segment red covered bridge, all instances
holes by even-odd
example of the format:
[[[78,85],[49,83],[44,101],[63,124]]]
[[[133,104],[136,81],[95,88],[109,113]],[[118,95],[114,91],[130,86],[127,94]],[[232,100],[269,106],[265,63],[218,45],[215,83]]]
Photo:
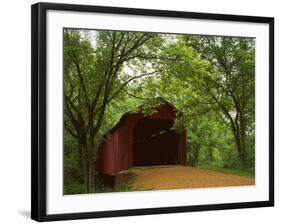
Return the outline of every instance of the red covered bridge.
[[[186,164],[186,140],[185,129],[180,134],[171,129],[176,113],[174,106],[165,100],[156,110],[156,112],[151,115],[146,115],[141,112],[133,113],[126,113],[120,120],[115,127],[111,129],[109,137],[102,143],[100,150],[100,174],[105,175],[116,176],[119,171],[128,169],[134,166],[142,166],[165,165],[179,164],[184,165]]]

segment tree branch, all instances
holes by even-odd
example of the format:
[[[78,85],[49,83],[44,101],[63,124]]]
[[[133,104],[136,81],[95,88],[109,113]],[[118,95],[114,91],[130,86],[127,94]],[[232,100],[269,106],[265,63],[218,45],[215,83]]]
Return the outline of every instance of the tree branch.
[[[124,89],[127,84],[136,79],[143,77],[152,75],[156,73],[158,71],[152,71],[154,72],[147,73],[137,76],[135,76],[129,79],[121,85],[121,87],[109,98],[108,103],[114,98]]]
[[[74,133],[69,126],[68,126],[66,121],[64,119],[64,126],[67,131],[74,137],[77,138],[79,138],[79,135]]]

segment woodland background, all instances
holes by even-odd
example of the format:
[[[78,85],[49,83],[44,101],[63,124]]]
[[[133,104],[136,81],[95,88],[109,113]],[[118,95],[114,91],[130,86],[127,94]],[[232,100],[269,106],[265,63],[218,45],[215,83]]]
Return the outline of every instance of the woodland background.
[[[98,31],[64,29],[64,36],[64,190],[65,194],[100,192],[112,190],[107,187],[99,177],[98,167],[99,147],[108,131],[117,123],[123,114],[130,111],[135,112],[143,105],[142,110],[146,113],[153,113],[157,105],[162,103],[157,100],[161,97],[167,100],[175,106],[178,112],[174,125],[174,130],[186,129],[187,155],[188,165],[243,175],[254,176],[255,158],[255,45],[255,39],[251,38],[189,35],[180,35],[132,32]],[[126,187],[118,190],[128,190]]]

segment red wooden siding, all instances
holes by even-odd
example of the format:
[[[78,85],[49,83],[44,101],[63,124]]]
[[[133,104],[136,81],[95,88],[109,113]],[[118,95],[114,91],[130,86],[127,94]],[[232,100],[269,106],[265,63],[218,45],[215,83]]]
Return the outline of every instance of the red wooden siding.
[[[134,162],[133,161],[133,138],[134,128],[136,124],[142,120],[142,118],[157,119],[167,119],[174,120],[176,111],[173,106],[168,103],[166,103],[159,108],[155,113],[149,116],[145,116],[141,113],[127,114],[122,117],[120,121],[110,132],[110,136],[101,144],[100,153],[100,173],[107,175],[115,176],[119,171],[128,169],[133,166]],[[183,130],[181,134],[178,134],[178,139],[177,146],[174,150],[178,150],[178,164],[185,165],[186,163],[186,149],[185,130]]]

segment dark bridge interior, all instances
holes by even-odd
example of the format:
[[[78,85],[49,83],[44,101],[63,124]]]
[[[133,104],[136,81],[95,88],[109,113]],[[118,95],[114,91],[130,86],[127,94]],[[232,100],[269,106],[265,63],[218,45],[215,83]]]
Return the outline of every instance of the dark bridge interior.
[[[173,120],[161,119],[154,119],[142,118],[136,125],[134,129],[133,138],[133,160],[134,166],[140,166],[163,165],[169,165],[178,164],[178,134],[174,131],[170,129],[173,124]]]

